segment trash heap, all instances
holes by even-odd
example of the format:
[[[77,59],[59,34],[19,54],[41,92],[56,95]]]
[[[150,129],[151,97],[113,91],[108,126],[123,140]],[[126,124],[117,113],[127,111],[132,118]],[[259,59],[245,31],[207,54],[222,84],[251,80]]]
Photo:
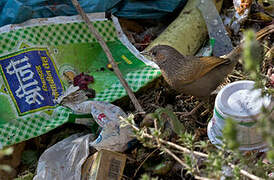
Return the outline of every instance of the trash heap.
[[[5,0],[0,2],[0,175],[0,179],[39,180],[69,179],[73,180],[134,179],[201,179],[208,178],[217,179],[236,178],[245,179],[273,178],[273,114],[274,60],[273,35],[274,31],[273,16],[274,5],[272,1],[216,0],[174,0],[170,1],[156,0],[127,0],[93,1],[87,2],[74,0],[62,1],[27,1]]]

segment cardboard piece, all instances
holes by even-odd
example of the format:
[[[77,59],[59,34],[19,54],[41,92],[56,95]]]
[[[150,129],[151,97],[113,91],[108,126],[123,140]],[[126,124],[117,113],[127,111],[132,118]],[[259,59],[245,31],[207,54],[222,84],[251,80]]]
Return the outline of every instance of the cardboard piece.
[[[86,160],[82,167],[82,175],[81,180],[120,180],[122,176],[125,165],[126,159],[126,155],[119,153],[102,149],[91,156]]]

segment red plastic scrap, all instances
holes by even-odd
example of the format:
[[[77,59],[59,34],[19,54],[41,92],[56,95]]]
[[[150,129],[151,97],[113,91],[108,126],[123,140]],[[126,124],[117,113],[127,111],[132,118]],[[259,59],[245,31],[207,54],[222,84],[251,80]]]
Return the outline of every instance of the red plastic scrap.
[[[74,77],[73,84],[75,86],[80,86],[78,87],[82,90],[88,90],[88,86],[89,84],[94,82],[94,80],[93,76],[88,75],[83,73],[80,73],[80,74]]]

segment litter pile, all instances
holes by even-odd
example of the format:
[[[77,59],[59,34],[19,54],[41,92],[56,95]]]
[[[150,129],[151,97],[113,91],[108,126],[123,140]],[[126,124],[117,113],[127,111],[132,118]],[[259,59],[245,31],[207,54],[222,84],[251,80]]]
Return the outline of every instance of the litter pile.
[[[200,179],[209,178],[216,179],[237,178],[244,179],[273,178],[274,149],[273,144],[274,110],[273,91],[274,83],[274,40],[274,2],[269,0],[182,0],[165,1],[161,0],[130,0],[92,1],[88,2],[73,0],[61,1],[31,0],[27,1],[5,0],[0,2],[0,179],[39,180],[69,179],[73,180],[128,179]]]

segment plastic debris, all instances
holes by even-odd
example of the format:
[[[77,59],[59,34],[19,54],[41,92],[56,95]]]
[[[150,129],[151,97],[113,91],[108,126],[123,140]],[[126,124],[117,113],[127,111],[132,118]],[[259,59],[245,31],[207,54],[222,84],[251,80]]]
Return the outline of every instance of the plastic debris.
[[[31,20],[19,25],[8,25],[0,28],[0,67],[1,65],[0,86],[0,149],[5,146],[10,145],[44,134],[53,129],[67,122],[75,122],[87,118],[76,115],[69,109],[63,106],[58,105],[57,99],[64,94],[66,90],[73,84],[79,86],[82,91],[76,92],[81,94],[81,98],[77,99],[71,99],[71,103],[78,103],[90,98],[94,97],[96,90],[96,96],[92,100],[111,102],[127,95],[125,90],[116,76],[112,71],[106,68],[108,61],[106,56],[99,44],[90,33],[85,23],[81,21],[80,16],[73,16],[71,17],[59,17],[48,19],[39,19]],[[91,20],[108,45],[126,81],[128,81],[131,88],[136,91],[154,79],[160,76],[160,71],[152,67],[146,65],[145,61],[137,50],[128,41],[122,31],[117,18],[113,17],[113,21],[107,20],[104,13],[88,14]]]
[[[233,0],[234,7],[237,12],[237,13],[240,17],[241,18],[246,18],[248,16],[250,5],[251,7],[252,1],[253,0]]]
[[[143,1],[119,0],[96,0],[92,1],[78,1],[83,8],[86,13],[102,12],[111,11],[117,16],[120,17],[139,19],[150,18],[148,19],[160,18],[172,12],[177,8],[181,7],[185,4],[187,0],[171,0],[167,1],[165,0]],[[30,0],[26,1],[22,0],[0,0],[0,26],[8,24],[22,23],[24,21],[35,18],[45,18],[57,16],[67,16],[76,15],[77,13],[72,4],[70,0],[58,0],[54,1],[40,0]]]
[[[132,131],[129,126],[124,127],[120,127],[120,117],[126,117],[126,114],[118,107],[109,103],[105,102],[90,101],[86,101],[76,105],[70,107],[76,112],[84,114],[91,113],[94,119],[102,129],[102,130],[98,137],[93,141],[91,141],[92,135],[87,135],[79,137],[79,134],[74,135],[67,138],[51,147],[44,152],[40,158],[37,169],[37,174],[33,180],[69,179],[74,180],[80,179],[81,175],[81,169],[82,165],[88,156],[89,154],[89,148],[90,146],[94,148],[99,151],[102,149],[122,152],[128,149],[128,143],[134,139]],[[108,158],[103,156],[99,153],[99,158]],[[92,170],[95,175],[98,170]],[[99,160],[99,164],[95,165],[98,168],[97,166],[101,166]],[[107,163],[104,159],[105,163]]]
[[[91,113],[95,121],[102,129],[102,130],[96,140],[89,144],[98,150],[105,149],[113,151],[117,151],[122,152],[126,150],[129,146],[129,142],[134,139],[133,136],[132,129],[128,126],[124,127],[120,127],[120,117],[128,117],[123,110],[117,106],[111,104],[106,102],[92,101],[86,101],[79,104],[75,104],[69,107],[76,113],[85,114]]]
[[[37,173],[33,180],[52,180],[56,179],[77,180],[81,180],[81,170],[82,166],[89,154],[89,143],[93,136],[89,134],[82,137],[80,134],[75,134],[61,141],[47,149],[40,157],[38,163],[37,169]]]
[[[235,12],[234,16],[235,20],[231,23],[231,26],[234,31],[234,33],[236,33],[240,30],[240,26],[247,18],[249,14],[251,5],[252,4],[252,0],[233,0],[234,8],[235,8]]]

